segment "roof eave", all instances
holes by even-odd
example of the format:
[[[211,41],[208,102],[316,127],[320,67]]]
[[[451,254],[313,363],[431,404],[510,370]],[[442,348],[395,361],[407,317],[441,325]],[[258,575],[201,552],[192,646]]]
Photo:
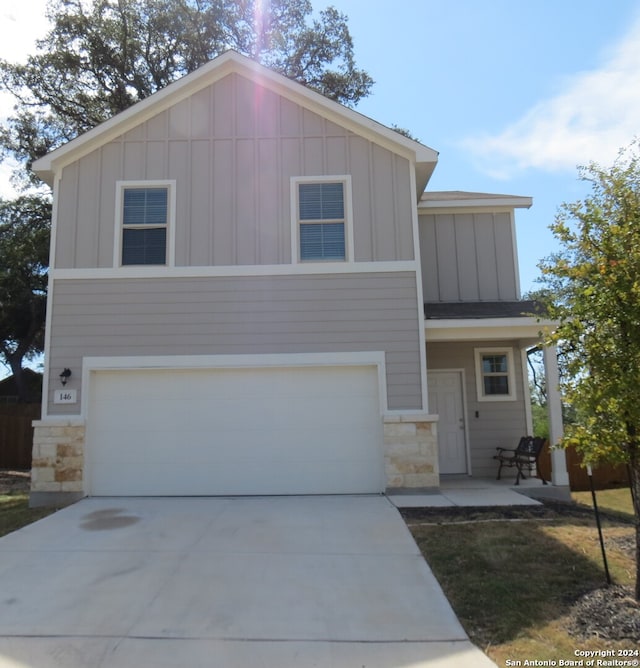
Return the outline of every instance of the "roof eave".
[[[427,161],[423,160],[416,161],[415,172],[416,170],[416,185],[418,200],[419,202],[421,194],[426,187],[437,165],[437,152],[435,159]]]
[[[533,199],[530,197],[518,196],[504,196],[500,197],[495,197],[460,199],[426,200],[419,201],[419,210],[474,208],[472,209],[487,208],[496,209],[496,207],[517,208],[530,208],[533,204]]]

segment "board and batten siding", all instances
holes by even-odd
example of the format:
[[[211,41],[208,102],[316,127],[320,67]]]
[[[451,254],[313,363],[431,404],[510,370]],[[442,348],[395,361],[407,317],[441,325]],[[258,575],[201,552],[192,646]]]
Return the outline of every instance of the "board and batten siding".
[[[117,181],[176,180],[176,266],[278,265],[291,263],[291,231],[290,178],[299,176],[350,175],[352,184],[355,261],[414,260],[410,161],[372,142],[239,75],[233,73],[171,107],[64,168],[58,187],[56,268],[104,268],[113,266]]]
[[[438,213],[419,216],[419,227],[424,298],[426,302],[483,301],[507,301],[519,299],[519,294],[512,215],[508,212],[491,213]]]
[[[522,364],[517,341],[476,342],[427,343],[427,368],[432,371],[440,369],[464,369],[466,404],[465,422],[468,433],[471,459],[472,475],[476,477],[496,477],[497,465],[493,459],[497,447],[516,448],[520,437],[527,434]],[[488,346],[498,348],[512,348],[515,368],[516,401],[478,401],[477,396],[474,348],[484,348]]]
[[[87,356],[143,356],[260,354],[321,352],[384,351],[386,356],[388,406],[390,410],[421,409],[420,348],[415,274],[410,272],[380,274],[181,278],[55,280],[49,358],[49,415],[79,414],[82,399],[81,374],[83,358]],[[78,390],[78,405],[53,404],[53,391],[60,388],[59,373],[65,367],[74,371],[70,385]]]

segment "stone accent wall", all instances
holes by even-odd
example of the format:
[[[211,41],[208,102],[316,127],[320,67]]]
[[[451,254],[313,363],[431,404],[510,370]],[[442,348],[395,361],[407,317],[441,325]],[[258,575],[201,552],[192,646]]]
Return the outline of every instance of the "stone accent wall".
[[[83,492],[83,479],[85,428],[84,423],[69,421],[59,422],[33,421],[34,428],[31,488],[31,493],[73,493],[77,494]]]
[[[384,441],[387,488],[437,488],[439,484],[437,434],[437,417],[428,415],[403,415],[399,416],[387,416],[384,420]]]

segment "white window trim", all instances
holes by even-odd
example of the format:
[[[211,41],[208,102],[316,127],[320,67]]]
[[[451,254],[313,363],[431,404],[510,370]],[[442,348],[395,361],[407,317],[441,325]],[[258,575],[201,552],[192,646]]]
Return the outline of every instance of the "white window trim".
[[[130,188],[167,188],[167,229],[166,252],[166,265],[135,265],[143,270],[147,268],[157,270],[158,266],[175,267],[175,233],[176,211],[176,180],[138,180],[134,181],[116,181],[115,223],[113,267],[118,268],[129,268],[133,265],[122,265],[123,211],[124,190]]]
[[[352,183],[350,175],[330,175],[326,176],[303,176],[290,177],[291,226],[291,254],[292,264],[302,264],[307,265],[316,263],[341,265],[354,262],[354,248]],[[344,186],[344,213],[345,235],[345,260],[300,260],[299,210],[298,205],[298,185],[304,183],[337,183],[342,182]]]
[[[476,386],[477,390],[477,400],[480,402],[515,401],[517,398],[516,394],[515,371],[513,349],[508,347],[492,347],[488,348],[474,348],[475,358]],[[499,395],[484,395],[484,388],[482,362],[482,358],[484,354],[489,354],[493,355],[498,354],[507,356],[507,374],[509,389],[509,394]]]

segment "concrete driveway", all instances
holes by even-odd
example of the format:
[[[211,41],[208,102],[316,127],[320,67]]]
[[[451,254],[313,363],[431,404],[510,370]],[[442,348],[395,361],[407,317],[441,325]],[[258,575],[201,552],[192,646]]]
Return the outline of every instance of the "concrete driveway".
[[[469,641],[396,509],[382,496],[345,497],[198,498],[105,498],[84,500],[0,540],[0,666],[15,668],[145,668],[249,668],[363,667],[371,668],[493,666]]]

